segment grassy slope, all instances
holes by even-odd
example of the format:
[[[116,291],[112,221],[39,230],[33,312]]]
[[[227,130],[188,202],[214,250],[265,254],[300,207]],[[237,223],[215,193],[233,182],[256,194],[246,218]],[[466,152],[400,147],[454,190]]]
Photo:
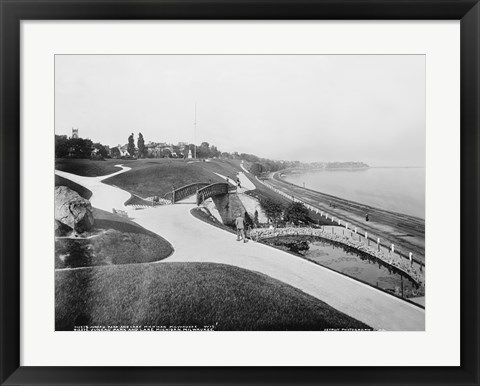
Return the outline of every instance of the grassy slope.
[[[366,328],[363,324],[335,310],[324,303],[280,282],[259,274],[233,267],[213,264],[187,263],[168,263],[170,264],[115,265],[74,270],[55,271],[56,305],[56,330],[70,330],[75,325],[215,325],[217,330],[321,330],[327,328]],[[125,161],[120,163],[135,169],[113,178],[108,182],[145,197],[170,191],[172,183],[178,187],[189,183],[205,181],[223,181],[211,172],[234,176],[238,170],[234,163],[218,161],[190,164],[175,160],[153,160]],[[98,253],[118,256],[118,260],[105,261],[108,264],[127,264],[161,259],[162,254],[142,253],[143,241],[128,239],[132,235],[144,235],[149,232],[130,221],[111,213],[96,211],[96,227],[127,233],[127,239],[118,237],[114,234],[105,245],[90,247]],[[57,164],[58,169],[81,175],[104,175],[119,170],[114,167],[120,160],[98,162],[86,160],[59,160]],[[169,246],[164,246],[164,257],[171,252],[171,245],[159,237]],[[271,192],[259,186],[269,196]],[[109,253],[110,246],[115,253]]]
[[[173,252],[173,248],[169,242],[154,233],[123,217],[94,208],[93,212],[95,220],[94,230],[90,233],[98,235],[88,239],[77,239],[57,238],[55,244],[55,268],[87,267],[92,266],[140,263],[158,261],[167,257]]]
[[[130,167],[134,167],[137,161],[133,160],[110,159],[103,161],[97,161],[86,159],[55,159],[55,169],[83,176],[93,177],[107,175],[118,171],[121,169],[113,165],[121,164]]]
[[[282,204],[285,208],[293,202],[287,199],[281,195],[266,187],[262,184],[257,181],[255,177],[251,174],[246,174],[254,185],[255,185],[256,189],[246,193],[260,201],[266,199],[272,199]],[[325,219],[313,212],[309,212],[309,215],[314,222],[319,225],[335,225],[332,221]],[[234,164],[235,160],[229,160],[229,164]]]
[[[81,270],[57,271],[55,275],[56,330],[71,330],[75,325],[120,326],[213,326],[219,330],[322,330],[326,328],[368,328],[364,324],[337,311],[326,304],[294,288],[264,275],[226,265],[202,263],[169,263],[125,266],[103,267]]]
[[[143,197],[150,197],[154,195],[162,197],[171,192],[173,187],[178,188],[192,183],[201,182],[224,182],[223,179],[217,176],[210,171],[205,169],[206,162],[201,162],[189,163],[182,160],[168,159],[139,160],[132,170],[110,178],[103,182],[120,187],[125,190]]]
[[[193,208],[190,212],[192,215],[200,220],[205,222],[210,225],[214,226],[221,229],[234,234],[236,233],[233,229],[228,226],[224,224],[219,222],[210,212],[206,213],[200,208]]]
[[[215,172],[227,176],[234,178],[239,171],[241,171],[241,168],[231,164],[229,162],[221,160],[211,160],[208,162],[202,162],[197,164],[197,166],[204,169],[209,172]]]
[[[196,182],[225,182],[222,178],[216,176],[214,172],[232,177],[242,170],[238,160],[212,160],[208,162],[197,162],[189,163],[182,160],[170,159],[115,160],[98,161],[61,159],[57,160],[56,167],[61,170],[81,175],[103,175],[118,171],[113,165],[122,164],[132,168],[132,170],[104,180],[105,183],[117,186],[141,197],[150,197],[154,195],[162,197],[171,192],[174,185],[176,188]],[[247,175],[257,188],[253,191],[247,193],[257,199],[272,198],[287,207],[291,202],[259,183],[252,175]],[[332,225],[331,221],[323,219],[319,216],[311,214],[312,218],[321,225]]]

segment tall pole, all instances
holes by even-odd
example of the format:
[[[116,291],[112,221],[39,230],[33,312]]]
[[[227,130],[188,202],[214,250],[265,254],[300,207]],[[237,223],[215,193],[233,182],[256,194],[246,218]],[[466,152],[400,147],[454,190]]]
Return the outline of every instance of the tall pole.
[[[195,160],[197,158],[196,155],[196,132],[197,122],[196,118],[197,114],[197,102],[195,102],[195,111],[194,128],[194,156]]]

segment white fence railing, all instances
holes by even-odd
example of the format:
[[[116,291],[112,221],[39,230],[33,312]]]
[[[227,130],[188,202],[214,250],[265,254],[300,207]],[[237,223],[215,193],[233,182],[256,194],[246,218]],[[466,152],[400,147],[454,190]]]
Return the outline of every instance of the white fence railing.
[[[423,270],[418,269],[405,259],[399,255],[390,251],[388,252],[381,248],[379,243],[374,243],[367,239],[362,238],[353,232],[334,226],[324,226],[319,228],[302,227],[302,228],[293,227],[279,228],[257,228],[250,230],[249,234],[251,238],[256,240],[282,236],[314,236],[333,241],[342,244],[360,251],[378,259],[387,264],[405,273],[410,277],[419,285],[425,286],[425,278]]]
[[[276,192],[276,193],[293,202],[298,202],[303,204],[307,209],[325,219],[337,224],[339,226],[343,226],[347,230],[352,230],[359,237],[364,237],[368,243],[368,240],[375,242],[379,247],[388,248],[393,254],[395,251],[395,244],[388,242],[381,243],[381,239],[377,236],[368,233],[368,232],[350,224],[346,221],[341,219],[337,216],[331,214],[324,210],[307,203],[291,194],[288,194],[281,190],[276,188],[271,184],[256,177],[257,181],[266,187]],[[400,258],[408,260],[411,266],[413,262],[413,253],[409,251],[408,258],[397,252]]]

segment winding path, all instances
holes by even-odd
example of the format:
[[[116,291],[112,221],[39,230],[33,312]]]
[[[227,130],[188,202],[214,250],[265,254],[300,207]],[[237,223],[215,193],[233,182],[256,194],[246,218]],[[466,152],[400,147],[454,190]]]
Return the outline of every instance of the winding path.
[[[107,211],[112,213],[112,208],[125,210],[128,208],[123,204],[130,198],[131,194],[117,187],[105,184],[102,181],[106,179],[131,170],[131,168],[120,165],[114,165],[122,169],[117,172],[108,175],[96,177],[89,177],[81,176],[57,170],[54,172],[59,176],[68,179],[81,185],[90,190],[92,194],[90,201],[93,207]]]
[[[262,273],[300,289],[339,310],[379,330],[391,330],[404,331],[425,329],[425,311],[420,308],[354,280],[303,259],[267,246],[251,241],[247,243],[237,242],[234,235],[209,225],[197,219],[190,214],[190,210],[197,205],[186,200],[181,204],[169,205],[135,211],[129,209],[129,215],[133,221],[167,239],[174,247],[175,251],[172,256],[160,262],[165,263],[176,261],[189,262],[212,262],[232,265]],[[95,177],[83,177],[63,172],[55,171],[58,175],[71,180],[91,190],[93,194],[91,200],[93,206],[108,211],[114,208],[123,207],[123,203],[129,198],[130,194],[116,187],[103,184],[102,180],[111,176]],[[125,168],[115,174],[121,173],[129,169]]]

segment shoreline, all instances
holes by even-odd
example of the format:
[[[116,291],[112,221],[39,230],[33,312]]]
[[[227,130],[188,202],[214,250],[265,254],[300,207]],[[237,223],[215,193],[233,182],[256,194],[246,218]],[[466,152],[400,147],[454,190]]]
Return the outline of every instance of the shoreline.
[[[261,182],[270,189],[280,191],[285,195],[312,207],[324,212],[330,216],[349,224],[352,228],[357,227],[364,232],[368,232],[370,238],[377,237],[384,241],[395,245],[395,252],[408,259],[409,253],[413,253],[413,261],[425,266],[425,221],[420,218],[371,206],[348,200],[299,186],[282,179],[278,176],[286,171],[278,171],[270,174],[266,181]],[[365,213],[369,213],[370,221],[365,221]]]
[[[280,175],[286,172],[284,171],[273,172],[273,177],[280,181],[284,182],[285,184],[289,184],[295,187],[303,189],[309,191],[313,193],[318,193],[326,197],[329,197],[336,200],[340,200],[353,205],[360,205],[364,207],[372,210],[384,212],[387,214],[392,214],[400,216],[409,217],[421,221],[426,221],[423,218],[409,214],[404,213],[386,209],[376,207],[356,201],[344,198],[327,193],[321,192],[317,190],[301,186],[293,183],[286,180]],[[345,170],[355,170],[353,169],[327,169],[327,171],[338,170],[338,171]],[[358,169],[359,171],[366,169]],[[311,170],[314,172],[319,170]]]

